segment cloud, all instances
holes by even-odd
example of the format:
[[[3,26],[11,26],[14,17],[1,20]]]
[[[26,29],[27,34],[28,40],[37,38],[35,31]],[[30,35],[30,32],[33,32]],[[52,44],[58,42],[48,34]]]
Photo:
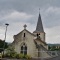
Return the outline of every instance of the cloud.
[[[56,27],[49,28],[45,28],[46,36],[46,42],[49,43],[60,43],[60,26],[54,26]]]
[[[0,0],[0,11],[4,10],[4,11],[13,9],[14,10],[20,11],[21,12],[32,13],[30,14],[34,13],[33,14],[37,12],[35,11],[38,11],[39,8],[44,8],[50,6],[60,6],[60,2],[59,4],[60,0],[52,0],[54,1],[50,0],[16,0],[18,1],[14,0]],[[53,4],[53,2],[54,2],[54,3]],[[37,9],[38,10],[36,10],[36,9]]]
[[[54,7],[53,6],[49,7],[45,12],[48,14],[51,13],[56,14],[60,14],[60,7]]]
[[[12,12],[8,15],[8,14],[1,18],[2,21],[5,21],[8,22],[6,21],[11,22],[17,21],[15,22],[24,20],[26,21],[28,19],[29,19],[33,17],[33,15],[30,15],[26,13],[14,11]]]
[[[59,21],[60,23],[60,7],[56,7],[50,6],[47,8],[45,8],[41,10],[42,19],[45,27],[46,27],[50,28],[55,26],[59,26],[60,25]]]
[[[5,34],[5,29],[0,28],[0,39],[4,40]]]

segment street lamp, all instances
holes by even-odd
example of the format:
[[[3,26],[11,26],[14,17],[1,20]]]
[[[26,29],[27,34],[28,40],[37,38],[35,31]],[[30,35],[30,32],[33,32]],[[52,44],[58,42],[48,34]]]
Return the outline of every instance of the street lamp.
[[[10,25],[8,23],[4,24],[6,25],[5,36],[4,41],[3,52],[3,57],[4,55],[5,43],[6,39],[7,27]]]

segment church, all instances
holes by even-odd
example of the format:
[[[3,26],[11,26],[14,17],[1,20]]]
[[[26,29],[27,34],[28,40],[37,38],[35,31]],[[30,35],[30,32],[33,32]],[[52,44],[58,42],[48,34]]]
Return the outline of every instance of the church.
[[[48,51],[47,53],[48,49],[48,46],[46,42],[45,41],[45,34],[42,22],[40,13],[39,12],[38,20],[36,28],[35,32],[34,30],[32,34],[30,31],[28,31],[26,27],[28,26],[26,24],[23,26],[24,28],[22,31],[17,34],[12,37],[14,37],[14,41],[12,43],[13,48],[14,47],[16,52],[19,53],[21,53],[25,55],[29,55],[34,58],[39,57],[45,58],[49,57],[50,59],[51,55]]]

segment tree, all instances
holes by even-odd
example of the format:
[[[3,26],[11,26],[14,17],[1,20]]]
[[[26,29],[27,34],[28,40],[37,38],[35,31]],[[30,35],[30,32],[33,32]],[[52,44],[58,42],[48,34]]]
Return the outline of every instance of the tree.
[[[6,50],[5,57],[8,57],[15,58],[17,54],[14,49],[14,47],[9,46]]]
[[[0,52],[3,51],[4,43],[4,41],[0,39]],[[5,44],[5,50],[8,46],[8,43],[6,41]]]
[[[60,48],[56,48],[56,46],[52,45],[54,46],[48,46],[48,50],[53,51],[60,51]]]

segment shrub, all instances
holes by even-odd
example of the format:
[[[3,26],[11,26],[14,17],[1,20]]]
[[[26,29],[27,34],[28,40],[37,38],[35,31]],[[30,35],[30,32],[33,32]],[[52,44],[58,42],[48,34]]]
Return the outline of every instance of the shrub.
[[[19,54],[19,58],[22,58],[20,59],[24,58],[24,55],[23,54]]]
[[[17,54],[16,57],[18,59],[30,59],[32,57],[29,55]]]
[[[19,59],[19,54],[18,55],[17,53],[16,58]]]
[[[11,58],[16,58],[17,53],[16,52],[12,52],[10,55]]]
[[[2,54],[0,52],[0,58],[2,58]]]
[[[29,55],[25,55],[26,60],[27,59],[30,59],[32,57]]]
[[[4,53],[4,57],[10,57],[10,53],[6,53],[5,55]]]
[[[25,58],[24,57],[24,55],[22,54],[18,54],[17,53],[16,58],[21,59]]]

